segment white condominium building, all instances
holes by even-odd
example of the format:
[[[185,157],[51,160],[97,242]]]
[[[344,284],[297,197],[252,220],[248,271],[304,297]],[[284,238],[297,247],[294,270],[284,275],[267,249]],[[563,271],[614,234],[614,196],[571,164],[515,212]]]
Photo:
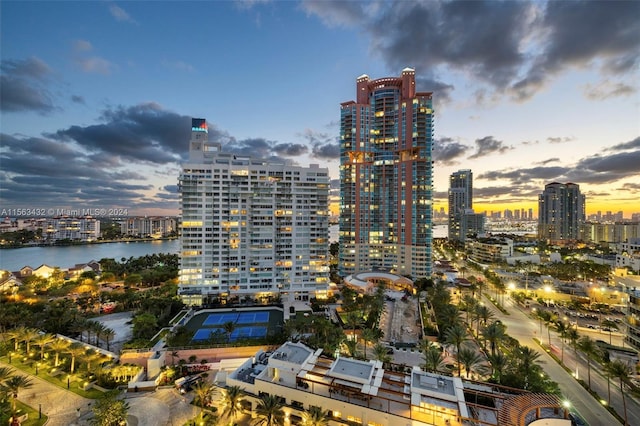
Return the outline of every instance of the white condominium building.
[[[328,236],[329,213],[328,206],[329,181],[328,170],[317,165],[299,167],[223,152],[220,144],[209,143],[205,119],[193,119],[188,163],[183,165],[179,183],[181,198],[182,221],[181,228],[181,262],[179,278],[179,294],[185,303],[191,305],[207,304],[209,300],[217,299],[281,297],[286,300],[304,300],[325,295],[329,279]]]

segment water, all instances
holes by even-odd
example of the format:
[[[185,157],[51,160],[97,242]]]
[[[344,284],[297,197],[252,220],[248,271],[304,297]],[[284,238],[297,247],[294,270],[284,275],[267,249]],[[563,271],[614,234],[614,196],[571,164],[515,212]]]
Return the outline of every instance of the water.
[[[0,270],[16,271],[27,265],[35,268],[43,264],[64,269],[74,266],[74,265],[104,258],[112,258],[118,261],[122,258],[138,257],[150,254],[163,253],[178,254],[180,250],[179,239],[168,240],[145,242],[126,242],[97,244],[74,246],[32,247],[0,250]],[[434,238],[445,238],[447,234],[447,225],[435,225],[434,230]],[[329,227],[330,242],[338,242],[339,226],[336,224]]]
[[[112,258],[119,261],[123,258],[138,257],[150,254],[157,254],[161,253],[178,254],[180,249],[179,239],[170,240],[139,242],[130,242],[108,243],[73,246],[30,247],[15,249],[6,249],[0,250],[0,270],[16,271],[27,265],[35,268],[43,264],[64,269],[71,267],[77,264],[84,263],[94,260],[98,261],[103,258]]]

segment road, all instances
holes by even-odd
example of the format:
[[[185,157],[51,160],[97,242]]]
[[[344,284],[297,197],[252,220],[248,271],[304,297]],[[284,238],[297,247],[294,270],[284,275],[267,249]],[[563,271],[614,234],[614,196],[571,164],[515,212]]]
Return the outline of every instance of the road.
[[[534,341],[534,337],[539,337],[539,323],[531,319],[517,308],[511,307],[510,311],[511,315],[505,315],[494,306],[490,301],[486,300],[485,304],[493,311],[495,318],[503,322],[507,327],[507,333],[512,337],[517,339],[521,345],[528,346],[540,354],[539,361],[543,369],[553,380],[557,382],[563,395],[575,409],[586,421],[590,425],[612,425],[619,424],[618,420],[605,409],[601,404],[597,403],[591,395],[545,351]],[[544,333],[546,339],[546,330],[542,329]],[[613,398],[613,386],[612,388],[612,400]]]

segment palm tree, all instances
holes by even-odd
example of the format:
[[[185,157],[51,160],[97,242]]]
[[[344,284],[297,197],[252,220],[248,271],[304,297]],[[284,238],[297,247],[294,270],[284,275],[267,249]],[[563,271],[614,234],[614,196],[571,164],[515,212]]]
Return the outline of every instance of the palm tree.
[[[388,347],[378,343],[373,348],[373,358],[377,360],[382,362],[383,364],[387,364],[391,362],[392,358],[390,354],[388,352]]]
[[[33,386],[30,379],[25,376],[20,376],[16,375],[9,378],[5,381],[3,386],[7,391],[7,393],[12,402],[12,413],[15,414],[16,408],[16,403],[19,391],[30,388]]]
[[[496,380],[496,382],[500,385],[502,376],[509,366],[510,362],[509,358],[502,352],[498,352],[495,354],[489,355],[488,360],[490,362],[492,370],[492,375]]]
[[[302,426],[328,426],[330,418],[327,410],[323,410],[321,407],[315,406],[309,406],[309,409],[305,410],[302,416]]]
[[[25,342],[26,344],[26,354],[28,355],[30,352],[30,345],[32,341],[40,335],[39,331],[37,329],[29,328],[25,328],[22,335],[21,340]]]
[[[253,425],[258,426],[280,426],[284,424],[284,417],[283,404],[280,397],[276,395],[264,394],[260,399],[255,411],[258,417]]]
[[[456,355],[460,353],[460,349],[462,344],[468,340],[466,330],[461,324],[455,324],[448,328],[445,333],[445,340],[447,343],[452,344],[456,347]],[[461,373],[460,363],[458,363],[458,377]]]
[[[228,321],[223,324],[223,328],[227,336],[227,341],[230,342],[231,338],[231,334],[235,331],[236,327],[236,324],[232,321]]]
[[[370,328],[365,328],[362,332],[361,338],[362,338],[364,345],[364,358],[367,359],[367,344],[370,343],[377,343],[377,336],[374,330]]]
[[[102,332],[102,336],[104,339],[106,343],[107,351],[110,351],[110,341],[114,338],[116,334],[114,330],[106,326]]]
[[[228,417],[231,424],[235,421],[236,416],[241,412],[242,402],[244,399],[244,391],[238,386],[230,386],[223,391],[222,406],[222,415]]]
[[[587,358],[588,372],[588,383],[589,389],[591,389],[590,374],[590,370],[591,360],[593,356],[598,352],[598,348],[594,341],[588,336],[583,336],[585,337],[580,338],[578,342],[578,348],[585,354]]]
[[[601,322],[601,327],[602,325],[603,329],[608,329],[609,334],[610,338],[610,344],[612,344],[612,331],[616,330],[616,332],[619,328],[617,323],[611,320],[607,319],[606,319]]]
[[[549,347],[551,345],[550,336],[550,324],[556,321],[557,317],[555,315],[548,311],[544,310],[538,310],[538,316],[544,321],[548,331],[548,343]]]
[[[44,353],[45,347],[57,339],[53,335],[46,333],[44,334],[40,334],[33,339],[34,343],[40,347],[40,360],[44,359]]]
[[[21,326],[7,331],[7,335],[9,338],[14,340],[14,352],[17,352],[19,348],[19,344],[22,340],[22,336],[23,336],[27,328],[23,326]]]
[[[493,316],[493,313],[487,306],[483,305],[477,305],[475,310],[476,316],[476,335],[479,335],[479,330],[480,322],[482,319],[482,324],[486,324]]]
[[[55,360],[54,367],[57,367],[59,364],[59,355],[61,352],[65,352],[70,345],[70,342],[64,339],[58,338],[49,344],[49,348],[54,351],[55,355]]]
[[[560,321],[555,324],[555,328],[558,333],[560,334],[561,340],[561,364],[563,364],[564,356],[564,342],[569,328],[566,323]]]
[[[520,346],[516,352],[517,361],[518,363],[519,371],[524,377],[524,389],[528,391],[531,374],[533,374],[534,370],[532,367],[535,365],[535,361],[540,357],[539,353],[529,347],[525,346]]]
[[[199,415],[201,422],[203,419],[204,407],[209,406],[212,400],[214,389],[213,385],[202,380],[193,387],[197,403],[200,407],[200,411]]]
[[[472,295],[466,294],[465,294],[462,300],[464,304],[466,316],[466,322],[469,326],[470,316],[470,314],[475,311],[476,305],[477,307],[478,302]]]
[[[610,376],[618,379],[620,386],[620,391],[622,395],[624,414],[625,422],[625,426],[629,425],[627,413],[625,393],[624,390],[624,383],[629,381],[629,379],[632,373],[631,368],[625,363],[619,360],[615,360],[608,363],[605,367]]]
[[[346,321],[352,330],[352,339],[355,340],[355,332],[356,328],[360,322],[361,321],[361,317],[358,312],[354,311],[351,311],[347,313]]]
[[[498,321],[494,321],[489,325],[485,327],[482,331],[483,338],[490,343],[491,355],[495,355],[497,346],[501,340],[505,338],[506,334],[506,326]]]
[[[346,349],[348,356],[352,357],[354,358],[358,356],[357,345],[357,341],[355,340],[347,339],[343,342]]]
[[[74,342],[68,347],[67,352],[71,355],[71,359],[70,374],[73,374],[75,370],[75,362],[77,357],[84,355],[86,350],[82,344],[77,342]]]
[[[463,347],[460,351],[456,356],[456,360],[458,363],[458,365],[464,365],[466,373],[466,378],[468,378],[471,371],[480,365],[484,362],[484,358],[478,353],[473,349]]]
[[[427,344],[423,344],[423,359],[424,363],[423,366],[425,371],[432,372],[443,372],[447,371],[447,369],[443,353],[439,347],[430,342]]]
[[[107,327],[103,324],[95,320],[91,327],[92,330],[95,334],[95,345],[100,348],[100,338],[104,333],[107,329]]]

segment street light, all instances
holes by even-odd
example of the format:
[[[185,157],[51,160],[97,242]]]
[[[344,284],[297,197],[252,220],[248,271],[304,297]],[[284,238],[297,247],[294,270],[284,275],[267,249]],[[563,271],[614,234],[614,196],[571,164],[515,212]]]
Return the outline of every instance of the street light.
[[[10,351],[8,354],[9,361],[10,365],[12,362],[12,358],[13,352]]]
[[[38,362],[37,361],[35,371],[35,375],[38,376],[39,368],[40,363]]]
[[[67,378],[67,389],[71,388],[70,387],[70,375],[68,375]]]

